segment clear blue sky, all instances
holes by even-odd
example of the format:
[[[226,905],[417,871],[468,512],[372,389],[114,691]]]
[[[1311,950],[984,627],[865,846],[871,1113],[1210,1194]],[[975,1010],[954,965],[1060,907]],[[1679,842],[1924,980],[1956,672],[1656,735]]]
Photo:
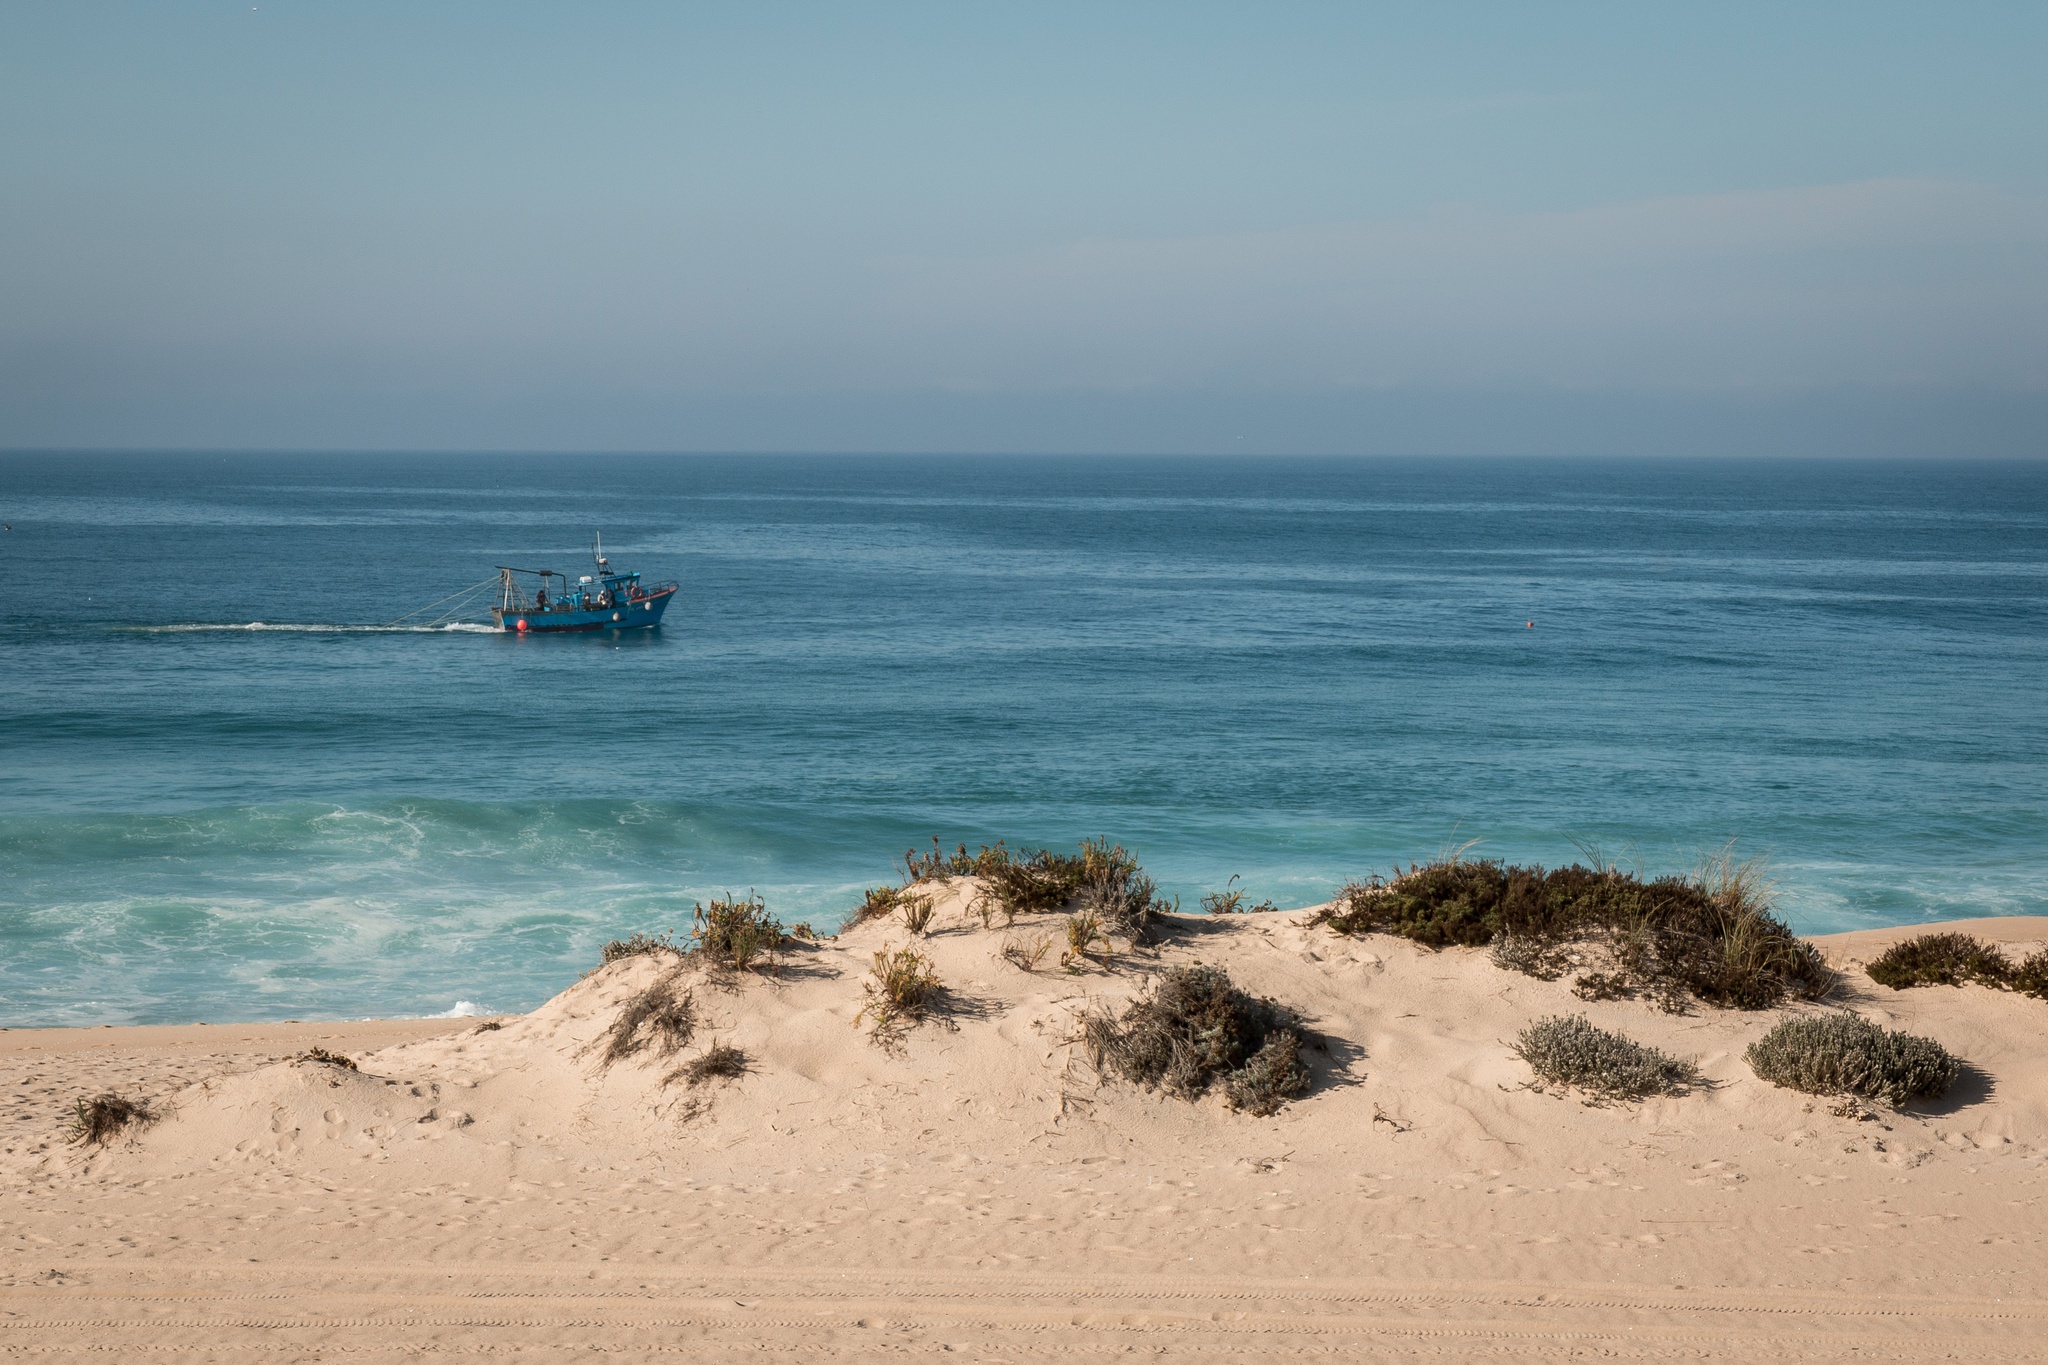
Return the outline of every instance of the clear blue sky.
[[[2048,4],[1198,5],[748,4],[18,3],[0,9],[0,447],[92,447],[1132,450],[2048,454]]]

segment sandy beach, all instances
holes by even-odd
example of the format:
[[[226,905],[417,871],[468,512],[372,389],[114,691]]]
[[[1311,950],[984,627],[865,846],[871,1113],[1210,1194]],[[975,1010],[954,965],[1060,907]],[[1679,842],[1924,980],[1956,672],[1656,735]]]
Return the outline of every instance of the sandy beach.
[[[958,1357],[1002,1362],[1173,1354],[1174,1358],[2036,1360],[2048,1349],[2048,1265],[2040,1217],[2048,1176],[2048,1002],[1976,986],[1889,991],[1855,968],[1915,927],[1816,939],[1846,977],[1832,1004],[1936,1039],[1969,1064],[1950,1096],[1933,1106],[1852,1111],[1757,1080],[1742,1050],[1789,1011],[1663,1013],[1640,1001],[1580,1002],[1568,986],[1503,971],[1478,949],[1427,951],[1394,937],[1340,938],[1302,912],[1173,919],[1159,948],[1078,970],[1020,968],[999,950],[1040,930],[985,928],[954,882],[922,940],[947,988],[945,1009],[886,1044],[856,1021],[873,952],[913,940],[892,918],[789,952],[777,976],[687,977],[698,1029],[681,1051],[604,1063],[598,1049],[620,1006],[677,966],[668,954],[629,957],[595,972],[531,1014],[508,1018],[0,1031],[0,1352],[25,1357],[106,1354],[164,1360],[394,1360],[447,1355],[514,1359]],[[1223,965],[1241,986],[1298,1009],[1315,1031],[1312,1092],[1264,1118],[1101,1080],[1076,1041],[1082,1013],[1126,1002],[1165,966]],[[1509,1042],[1533,1018],[1571,1012],[1698,1062],[1707,1084],[1682,1097],[1609,1105],[1537,1088]],[[64,1139],[73,1102],[105,1090],[151,1100],[160,1118],[99,1148]],[[745,1074],[694,1085],[670,1073],[717,1041],[745,1052]],[[2048,920],[2011,918],[1957,926],[2023,951],[2048,940]],[[359,1069],[298,1059],[317,1046]]]

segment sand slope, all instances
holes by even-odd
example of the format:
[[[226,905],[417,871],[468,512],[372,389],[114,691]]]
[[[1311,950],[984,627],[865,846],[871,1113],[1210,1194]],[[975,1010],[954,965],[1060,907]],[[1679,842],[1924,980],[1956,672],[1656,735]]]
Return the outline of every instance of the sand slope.
[[[1740,1053],[1779,1017],[1576,1001],[1566,987],[1499,971],[1478,951],[1427,952],[1394,938],[1338,939],[1295,913],[1178,922],[1159,953],[1076,974],[1013,967],[954,887],[925,941],[951,991],[948,1012],[884,1048],[854,1023],[869,955],[909,936],[889,922],[792,954],[779,979],[691,980],[703,1027],[683,1053],[601,1067],[595,1049],[622,1002],[672,968],[667,959],[633,958],[596,972],[535,1012],[481,1032],[467,1020],[384,1026],[384,1037],[319,1026],[362,1069],[215,1055],[220,1074],[157,1086],[170,1117],[106,1152],[13,1139],[0,1167],[0,1352],[105,1345],[177,1358],[397,1359],[426,1354],[736,1358],[770,1348],[812,1358],[959,1353],[1015,1361],[1172,1350],[1176,1357],[1621,1358],[1767,1353],[1793,1359],[2033,1359],[2048,1351],[2048,1264],[2041,1231],[2048,1151],[2048,1003],[1975,987],[1890,993],[1853,974],[1838,1003],[1940,1039],[1974,1068],[1941,1106],[1862,1121],[1751,1077]],[[1081,1010],[1126,999],[1162,964],[1210,961],[1314,1020],[1316,1091],[1268,1119],[1098,1083],[1072,1042]],[[1504,1042],[1534,1016],[1570,1011],[1699,1060],[1713,1086],[1682,1099],[1603,1108],[1535,1090]],[[0,1034],[0,1058],[43,1086],[95,1089],[94,1057],[137,1029]],[[749,1074],[697,1088],[664,1077],[716,1037],[747,1051]],[[1822,939],[1832,957],[1851,964],[1897,933]],[[2018,946],[2048,939],[2048,922],[1977,925]]]

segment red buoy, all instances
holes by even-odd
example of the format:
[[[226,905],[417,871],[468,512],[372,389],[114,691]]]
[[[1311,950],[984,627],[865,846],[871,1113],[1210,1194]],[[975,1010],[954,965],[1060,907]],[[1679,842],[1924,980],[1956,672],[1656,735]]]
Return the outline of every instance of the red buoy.
[[[523,618],[516,620],[516,629],[520,631],[527,631],[527,621]]]

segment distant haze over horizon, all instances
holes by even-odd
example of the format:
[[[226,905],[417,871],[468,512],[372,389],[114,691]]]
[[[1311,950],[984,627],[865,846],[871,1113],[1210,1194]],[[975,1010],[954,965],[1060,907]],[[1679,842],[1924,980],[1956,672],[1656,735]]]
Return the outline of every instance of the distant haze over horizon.
[[[2042,456],[2048,444],[2048,9],[2037,5],[1417,6],[556,6],[262,3],[17,4],[0,21],[0,449],[233,449]]]

